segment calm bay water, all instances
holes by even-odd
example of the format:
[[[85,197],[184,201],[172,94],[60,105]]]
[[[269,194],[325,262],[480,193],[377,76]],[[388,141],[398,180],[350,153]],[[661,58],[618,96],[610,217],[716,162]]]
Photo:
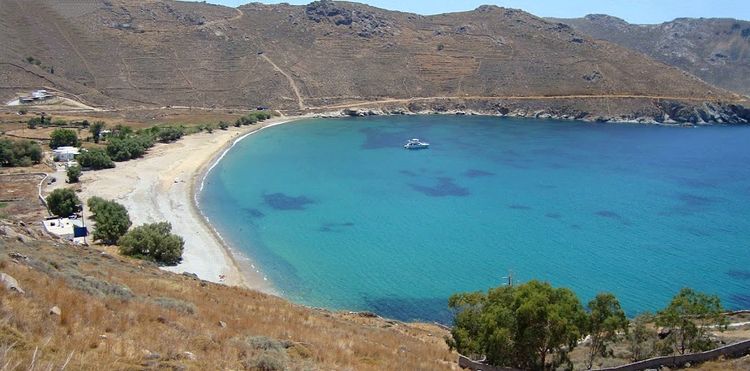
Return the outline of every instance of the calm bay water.
[[[298,303],[336,309],[369,310],[391,318],[450,321],[446,299],[453,292],[483,290],[501,284],[510,269],[518,282],[539,279],[574,289],[585,303],[599,291],[615,292],[629,315],[660,308],[683,286],[718,294],[728,308],[750,308],[750,127],[714,127],[688,128],[511,119],[488,117],[410,116],[301,121],[264,130],[239,142],[208,175],[199,205],[228,242],[254,259],[282,295]],[[409,151],[400,148],[408,138],[418,137],[433,144],[429,150]]]

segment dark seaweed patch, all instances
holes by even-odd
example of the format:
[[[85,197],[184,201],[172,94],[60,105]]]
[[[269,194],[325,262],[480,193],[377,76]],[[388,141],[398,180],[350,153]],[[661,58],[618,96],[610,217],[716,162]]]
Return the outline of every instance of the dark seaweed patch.
[[[549,213],[545,214],[545,217],[553,219],[559,219],[563,216],[561,214],[557,213]]]
[[[263,197],[266,204],[273,208],[277,210],[304,210],[306,207],[306,205],[314,203],[313,200],[305,196],[300,196],[296,197],[287,195],[283,193],[275,193],[271,194],[264,194]]]
[[[518,204],[510,204],[512,205],[508,205],[508,208],[516,210],[530,210],[532,209],[530,206]]]
[[[750,280],[750,270],[730,270],[725,273],[732,278],[740,280]]]
[[[600,210],[594,214],[603,218],[606,218],[619,221],[624,225],[631,225],[631,223],[626,219],[622,216],[615,212],[607,210]]]
[[[247,208],[243,210],[248,214],[246,215],[248,215],[253,218],[262,218],[266,215],[264,213],[257,209],[253,208]]]
[[[399,172],[400,174],[409,176],[414,177],[418,175],[414,172],[409,170],[400,170]]]
[[[494,173],[476,169],[470,169],[463,173],[464,177],[472,178],[485,177],[495,175]]]
[[[685,204],[685,206],[697,208],[704,207],[711,204],[716,202],[718,200],[711,198],[697,195],[689,194],[680,194],[678,197],[679,200]]]
[[[415,190],[428,196],[433,197],[460,196],[459,197],[467,196],[470,194],[469,190],[454,183],[452,178],[446,177],[439,177],[436,185],[432,187],[412,184],[408,185]]]
[[[583,228],[579,225],[577,224],[573,224],[569,226],[571,227],[570,228],[575,230],[579,230]]]
[[[354,223],[350,222],[346,222],[342,223],[324,223],[318,230],[318,231],[323,232],[342,232],[345,228],[354,226]]]

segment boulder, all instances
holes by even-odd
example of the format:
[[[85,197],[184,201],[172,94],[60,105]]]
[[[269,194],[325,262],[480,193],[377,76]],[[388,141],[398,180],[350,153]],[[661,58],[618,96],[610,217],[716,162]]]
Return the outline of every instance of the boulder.
[[[57,306],[52,306],[54,307],[50,308],[49,313],[51,315],[61,316],[61,309]]]
[[[11,276],[5,273],[0,273],[0,281],[7,291],[15,291],[21,294],[25,294],[25,292],[20,286],[17,280]]]
[[[187,351],[180,353],[180,359],[185,359],[193,361],[197,360],[197,358],[192,352]]]
[[[218,320],[218,326],[222,328],[226,328],[227,326],[226,322],[220,320],[219,322]]]

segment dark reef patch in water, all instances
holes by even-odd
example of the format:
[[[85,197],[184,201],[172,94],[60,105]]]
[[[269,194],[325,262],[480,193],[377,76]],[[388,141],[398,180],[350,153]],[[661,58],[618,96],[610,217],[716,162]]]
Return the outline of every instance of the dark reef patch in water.
[[[400,174],[412,177],[415,177],[419,175],[410,170],[400,170],[399,172]]]
[[[366,296],[364,298],[367,307],[372,311],[383,317],[409,322],[416,321],[433,321],[447,325],[451,324],[453,316],[447,305],[449,298],[406,298],[380,297],[374,298]]]
[[[557,213],[547,213],[546,212],[545,217],[553,219],[559,219],[563,216],[561,214]]]
[[[346,222],[342,223],[326,223],[322,224],[318,231],[323,232],[343,232],[346,228],[355,226],[354,225],[354,223],[350,222]]]
[[[595,211],[595,215],[600,216],[600,217],[609,219],[616,220],[627,226],[632,225],[629,221],[619,214],[615,212],[608,210],[601,210],[596,212]]]
[[[692,188],[699,189],[716,188],[718,184],[715,182],[704,179],[695,179],[683,177],[676,177],[672,179],[674,179],[678,184],[686,186]]]
[[[452,178],[448,177],[439,177],[436,185],[432,187],[412,184],[408,184],[412,189],[431,197],[436,197],[457,196],[462,197],[467,196],[470,194],[469,190],[454,183]]]
[[[731,270],[726,272],[727,275],[735,279],[742,280],[750,280],[750,270]]]
[[[477,169],[469,169],[463,173],[464,176],[470,178],[474,178],[491,176],[495,175],[494,173]]]
[[[271,194],[264,194],[263,197],[265,203],[271,207],[277,210],[304,210],[306,207],[306,205],[314,203],[313,200],[305,196],[300,196],[296,197],[287,195],[283,193],[275,193]]]
[[[516,204],[510,204],[512,205],[508,205],[508,208],[516,210],[530,210],[533,208],[531,207],[526,205]]]
[[[261,218],[265,217],[265,214],[259,210],[255,208],[246,208],[242,210],[244,210],[246,214],[253,218]]]
[[[679,195],[678,198],[685,206],[693,208],[702,208],[714,203],[718,201],[717,199],[713,198],[696,195],[684,193]]]

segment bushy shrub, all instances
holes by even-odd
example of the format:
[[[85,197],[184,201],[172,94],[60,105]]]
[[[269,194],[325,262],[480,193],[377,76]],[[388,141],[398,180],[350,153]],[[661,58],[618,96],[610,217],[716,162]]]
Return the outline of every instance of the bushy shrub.
[[[99,143],[99,142],[101,138],[101,134],[102,130],[106,127],[105,123],[101,121],[97,121],[95,122],[89,126],[89,130],[92,135],[93,139],[95,143]]]
[[[43,156],[41,147],[35,142],[27,140],[12,141],[8,139],[0,139],[0,166],[8,167],[25,166],[29,166],[40,162]]]
[[[191,315],[197,312],[196,306],[192,303],[185,301],[173,298],[167,297],[158,297],[152,300],[154,303],[166,309],[172,310],[186,314],[190,314]]]
[[[60,188],[54,190],[46,199],[49,210],[54,215],[62,217],[67,217],[75,212],[79,210],[80,201],[74,191],[68,188]]]
[[[38,126],[47,126],[51,124],[51,122],[52,118],[48,116],[42,116],[40,117],[34,117],[30,118],[27,122],[28,128],[33,129],[34,129]]]
[[[76,147],[80,144],[77,135],[76,131],[69,129],[58,128],[53,131],[50,136],[50,147],[54,149],[59,147],[68,146]]]
[[[147,150],[153,146],[153,139],[148,135],[143,134],[139,135],[122,138],[113,138],[108,141],[107,152],[111,159],[120,162],[142,157],[145,154]]]
[[[82,151],[76,158],[77,162],[84,168],[89,168],[95,170],[110,168],[114,168],[115,164],[109,156],[103,149],[95,148]]]
[[[160,142],[167,143],[175,141],[180,139],[185,133],[183,128],[167,126],[168,127],[163,127],[159,128],[157,136]]]
[[[254,357],[247,359],[244,363],[244,369],[262,371],[281,371],[287,369],[287,358],[286,354],[280,352],[271,351],[267,352],[264,352]]]
[[[82,173],[81,168],[79,165],[73,165],[68,168],[67,171],[68,182],[71,183],[75,183],[79,182],[79,179]]]
[[[184,240],[180,237],[171,233],[171,224],[167,222],[146,224],[133,229],[120,238],[118,242],[122,254],[167,265],[177,265],[181,260],[184,247]]]
[[[283,351],[293,345],[291,342],[283,340],[284,341],[271,338],[264,336],[251,336],[246,339],[247,344],[253,348],[259,350],[267,350]]]
[[[105,200],[98,197],[91,197],[87,202],[89,209],[92,213],[92,219],[96,222],[93,234],[94,238],[100,240],[106,244],[115,244],[127,231],[132,224],[126,208],[122,205],[114,201]]]
[[[218,123],[218,127],[222,130],[227,130],[229,126],[229,124],[223,121],[221,121]]]

